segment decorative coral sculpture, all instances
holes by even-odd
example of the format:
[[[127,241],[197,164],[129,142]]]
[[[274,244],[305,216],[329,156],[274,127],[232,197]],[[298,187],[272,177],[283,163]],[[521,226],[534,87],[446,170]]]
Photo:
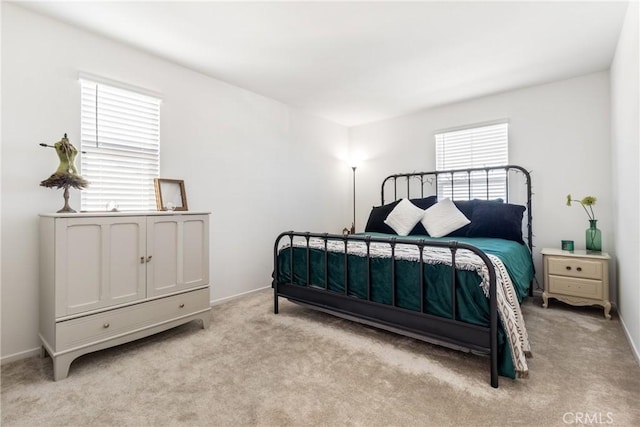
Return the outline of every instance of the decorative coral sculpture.
[[[78,150],[70,143],[66,133],[63,138],[52,145],[44,144],[40,144],[41,146],[54,148],[59,158],[60,163],[56,171],[48,178],[40,183],[41,186],[52,188],[64,189],[64,196],[65,203],[63,208],[57,212],[77,212],[68,205],[69,194],[69,186],[81,190],[88,186],[88,182],[83,177],[79,175],[75,164],[75,160],[78,154]]]

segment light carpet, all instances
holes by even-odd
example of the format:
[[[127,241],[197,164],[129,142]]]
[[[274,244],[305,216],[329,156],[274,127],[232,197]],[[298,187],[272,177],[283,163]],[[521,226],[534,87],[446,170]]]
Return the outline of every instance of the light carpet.
[[[535,358],[529,360],[530,378],[513,380],[501,377],[498,390],[489,386],[488,359],[417,341],[317,312],[283,300],[278,315],[272,313],[272,293],[267,289],[212,308],[212,325],[204,331],[194,322],[145,339],[80,357],[72,363],[68,379],[52,382],[52,360],[34,357],[1,366],[2,426],[320,426],[558,426],[588,424],[640,426],[640,368],[633,357],[618,320],[605,321],[601,309],[571,307],[552,300],[547,310],[536,297],[522,305]]]

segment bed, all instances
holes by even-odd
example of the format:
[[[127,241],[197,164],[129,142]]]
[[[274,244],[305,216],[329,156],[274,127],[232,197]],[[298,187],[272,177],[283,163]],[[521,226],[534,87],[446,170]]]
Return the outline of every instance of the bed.
[[[531,254],[532,246],[531,186],[529,172],[519,166],[508,166],[399,174],[386,177],[381,186],[381,205],[373,208],[364,233],[342,235],[291,231],[280,233],[274,245],[274,313],[278,313],[279,297],[328,313],[422,340],[489,357],[491,387],[498,387],[498,375],[514,378],[529,376],[526,358],[532,354],[519,303],[531,293],[534,270]],[[435,236],[433,225],[423,220],[411,227],[411,222],[403,229],[390,227],[392,213],[409,203],[425,212],[434,212],[442,206],[453,203],[469,223],[443,236],[431,237],[426,228]],[[506,198],[497,200],[492,196],[499,185],[506,189]],[[515,194],[521,194],[523,204],[515,204],[509,199]]]

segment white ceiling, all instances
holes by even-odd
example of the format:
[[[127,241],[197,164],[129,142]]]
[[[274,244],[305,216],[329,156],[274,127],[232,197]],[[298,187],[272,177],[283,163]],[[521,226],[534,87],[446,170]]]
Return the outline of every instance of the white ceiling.
[[[351,126],[405,114],[438,105],[608,69],[612,60],[627,6],[625,2],[265,2],[59,2],[20,2],[25,7],[130,45],[224,81],[280,101],[347,126]]]

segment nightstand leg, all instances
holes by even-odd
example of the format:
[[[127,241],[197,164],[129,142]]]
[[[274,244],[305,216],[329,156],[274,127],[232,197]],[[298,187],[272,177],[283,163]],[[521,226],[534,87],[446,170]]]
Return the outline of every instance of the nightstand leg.
[[[543,304],[542,306],[543,308],[547,308],[548,306],[548,296],[546,292],[543,292],[542,295],[543,300]]]
[[[611,303],[608,301],[606,301],[604,307],[604,315],[607,320],[610,320],[611,318],[610,312],[611,308]]]

